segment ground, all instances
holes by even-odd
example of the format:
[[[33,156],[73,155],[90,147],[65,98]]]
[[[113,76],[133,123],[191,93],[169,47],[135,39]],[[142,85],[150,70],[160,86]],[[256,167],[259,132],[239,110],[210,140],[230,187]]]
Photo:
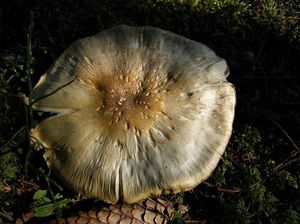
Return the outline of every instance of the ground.
[[[38,216],[60,215],[78,207],[76,195],[69,192],[55,176],[49,172],[40,152],[33,152],[28,140],[28,132],[37,124],[37,116],[24,102],[24,96],[29,96],[32,88],[43,73],[68,45],[77,39],[94,34],[104,29],[118,24],[139,25],[151,25],[168,30],[206,44],[227,61],[231,72],[228,80],[236,86],[237,98],[236,115],[233,134],[222,160],[210,178],[191,191],[170,197],[175,203],[187,205],[189,209],[189,216],[186,221],[195,220],[210,223],[300,223],[300,140],[299,136],[300,126],[299,106],[300,102],[300,24],[300,4],[295,0],[167,0],[163,1],[147,0],[143,1],[133,0],[123,1],[119,0],[85,1],[66,0],[62,1],[49,0],[41,1],[3,0],[0,7],[0,163],[0,223],[9,223],[25,211],[34,210]],[[176,223],[183,222],[184,217],[177,216]]]

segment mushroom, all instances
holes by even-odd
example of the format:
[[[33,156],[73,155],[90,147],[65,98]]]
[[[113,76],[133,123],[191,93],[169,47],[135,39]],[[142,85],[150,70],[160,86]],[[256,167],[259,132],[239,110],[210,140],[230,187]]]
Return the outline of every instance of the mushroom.
[[[173,193],[190,190],[207,178],[215,168],[223,153],[231,135],[235,103],[235,91],[233,85],[226,80],[229,70],[225,61],[204,45],[167,31],[152,27],[133,27],[121,25],[103,31],[93,36],[81,39],[75,42],[63,53],[40,79],[32,92],[33,108],[38,111],[49,112],[53,115],[39,123],[31,133],[32,138],[46,149],[44,156],[49,165],[71,189],[87,197],[97,198],[110,203],[115,203],[120,199],[128,203],[132,203],[148,197],[168,193]]]

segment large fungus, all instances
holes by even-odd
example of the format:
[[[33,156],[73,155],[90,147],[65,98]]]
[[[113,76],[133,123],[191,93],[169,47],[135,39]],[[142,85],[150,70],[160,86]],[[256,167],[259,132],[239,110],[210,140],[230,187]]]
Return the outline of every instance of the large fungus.
[[[43,145],[46,151],[44,155],[49,165],[64,181],[69,187],[85,196],[101,199],[114,204],[119,199],[131,203],[151,196],[190,190],[208,177],[215,168],[225,149],[232,131],[235,102],[234,86],[225,80],[229,73],[226,62],[205,45],[157,28],[141,27],[117,26],[94,35],[74,42],[56,61],[40,79],[32,91],[33,108],[39,111],[55,113],[40,123],[32,132],[32,139]]]

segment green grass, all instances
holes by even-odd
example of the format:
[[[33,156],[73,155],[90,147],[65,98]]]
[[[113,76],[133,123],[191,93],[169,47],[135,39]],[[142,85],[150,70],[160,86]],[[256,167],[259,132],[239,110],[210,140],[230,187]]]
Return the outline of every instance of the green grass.
[[[35,114],[23,104],[24,95],[29,96],[32,88],[42,74],[67,46],[77,39],[90,35],[117,24],[140,25],[150,25],[166,29],[200,42],[206,44],[227,60],[231,71],[229,79],[236,86],[237,94],[237,104],[233,135],[223,158],[216,170],[208,180],[190,192],[179,195],[180,201],[190,207],[189,215],[191,220],[206,221],[210,223],[300,223],[300,140],[299,136],[300,130],[299,102],[300,96],[300,28],[299,24],[300,6],[296,0],[253,0],[173,0],[157,1],[151,0],[141,1],[135,0],[123,1],[119,0],[85,1],[66,0],[62,1],[26,1],[17,0],[3,2],[0,11],[0,161],[0,223],[10,221],[3,211],[10,212],[13,218],[20,216],[21,212],[32,208],[35,202],[32,197],[38,188],[47,189],[50,205],[55,206],[55,195],[62,195],[62,200],[76,197],[72,193],[60,187],[60,183],[53,174],[48,177],[41,151],[31,153],[27,137],[29,131],[37,122]],[[178,222],[182,221],[179,216]]]

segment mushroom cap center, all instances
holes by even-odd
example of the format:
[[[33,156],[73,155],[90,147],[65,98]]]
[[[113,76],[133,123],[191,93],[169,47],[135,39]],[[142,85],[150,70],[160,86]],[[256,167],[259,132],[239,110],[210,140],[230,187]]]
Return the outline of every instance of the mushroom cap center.
[[[102,104],[97,110],[103,114],[105,118],[109,121],[109,125],[114,126],[121,127],[126,130],[130,128],[133,128],[141,131],[148,130],[158,113],[161,112],[163,99],[160,93],[161,84],[158,79],[152,78],[147,78],[143,79],[128,73],[127,75],[122,75],[111,78],[105,78],[97,82],[97,88],[102,94]]]

